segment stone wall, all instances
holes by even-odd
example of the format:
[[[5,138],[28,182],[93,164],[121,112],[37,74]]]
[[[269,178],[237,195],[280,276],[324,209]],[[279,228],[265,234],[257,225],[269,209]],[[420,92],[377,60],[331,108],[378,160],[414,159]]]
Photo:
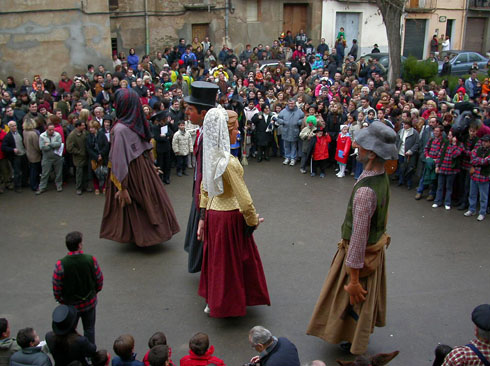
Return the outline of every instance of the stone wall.
[[[58,82],[61,71],[66,71],[70,74],[85,72],[89,63],[97,64],[102,63],[109,65],[111,52],[108,5],[108,1],[92,0],[84,0],[82,9],[80,1],[34,0],[3,0],[0,15],[0,78],[5,79],[7,75],[12,75],[17,79],[19,85],[22,78],[27,77],[31,81],[34,74],[40,74],[42,78],[48,78]]]

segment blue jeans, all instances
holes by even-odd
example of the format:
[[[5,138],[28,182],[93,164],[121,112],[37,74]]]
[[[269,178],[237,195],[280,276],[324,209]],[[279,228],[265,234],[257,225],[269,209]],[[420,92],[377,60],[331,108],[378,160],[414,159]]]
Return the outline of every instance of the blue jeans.
[[[283,143],[284,141],[285,158],[291,160],[296,159],[297,155],[297,142],[295,141],[285,141],[284,139]]]
[[[479,214],[485,216],[487,208],[488,202],[488,197],[490,182],[485,182],[483,183],[472,180],[470,182],[469,205],[469,210],[476,213],[476,206],[477,202],[478,194],[480,194],[480,207]]]
[[[438,174],[437,189],[435,200],[435,204],[441,205],[443,202],[443,194],[445,188],[444,205],[451,206],[451,197],[453,189],[454,181],[457,174]]]

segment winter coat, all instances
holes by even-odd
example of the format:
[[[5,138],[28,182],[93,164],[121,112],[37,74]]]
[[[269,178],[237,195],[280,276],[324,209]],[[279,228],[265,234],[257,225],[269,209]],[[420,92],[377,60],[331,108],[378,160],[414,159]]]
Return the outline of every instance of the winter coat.
[[[62,143],[62,139],[60,134],[55,131],[52,136],[48,136],[47,130],[39,136],[39,146],[43,153],[43,161],[53,160],[56,161],[62,158],[61,156],[56,154],[55,150],[59,149]]]
[[[315,152],[316,145],[318,137],[316,135],[312,138],[311,138],[308,144],[308,148],[306,154],[307,158],[307,162],[308,161],[313,158],[313,156]],[[328,160],[329,154],[328,144],[331,142],[331,137],[327,134],[325,132],[322,138],[325,138],[327,143],[327,148],[323,157]]]
[[[302,152],[307,154],[309,143],[315,135],[316,126],[310,127],[311,126],[306,126],[301,130],[300,135],[299,134],[300,139],[304,141],[302,145]]]
[[[257,146],[268,146],[272,139],[272,130],[270,127],[270,132],[266,132],[268,127],[271,122],[272,115],[270,114],[267,116],[261,112],[254,115],[251,121],[254,125],[255,129],[254,130],[255,142]]]
[[[277,342],[272,349],[267,349],[268,353],[260,358],[260,366],[300,366],[299,358],[296,346],[286,338],[280,337]]]
[[[108,160],[110,148],[110,145],[105,135],[105,131],[103,129],[99,129],[99,130],[95,135],[89,133],[87,137],[86,144],[87,151],[89,158],[89,160],[93,160],[98,161],[98,156],[101,155],[102,159],[102,165],[106,166],[108,164]]]
[[[86,145],[87,132],[85,130],[79,133],[78,129],[74,129],[69,135],[67,139],[67,151],[72,155],[73,163],[75,167],[81,167],[86,166],[88,162],[87,158]]]
[[[304,113],[300,109],[296,107],[291,111],[288,106],[279,113],[278,118],[278,122],[282,127],[282,139],[285,141],[293,142],[298,140],[299,134],[299,129],[302,123],[304,117]]]
[[[13,354],[21,349],[14,338],[8,337],[10,338],[5,338],[0,340],[0,366],[9,366],[10,359],[12,354]]]
[[[180,362],[180,366],[205,366],[210,364],[214,364],[217,366],[225,366],[225,362],[217,357],[213,356],[214,351],[214,347],[212,344],[204,354],[200,356],[196,354],[191,350],[189,350],[189,354],[181,358]]]
[[[405,139],[405,153],[408,153],[408,155],[412,156],[412,160],[416,160],[419,149],[419,141],[420,139],[418,131],[413,128],[408,129],[408,134]],[[398,152],[402,142],[401,138],[404,130],[403,128],[398,131],[396,142],[396,148]]]
[[[39,133],[35,130],[25,130],[23,134],[23,140],[26,151],[27,158],[30,163],[37,163],[41,161],[42,156],[40,147],[39,142]]]
[[[193,152],[193,143],[191,134],[187,130],[183,133],[179,129],[173,136],[172,144],[172,148],[175,154],[179,156],[187,156]]]
[[[166,153],[171,151],[172,147],[172,140],[173,134],[172,130],[169,125],[167,131],[166,136],[162,137],[161,134],[161,125],[154,125],[152,128],[153,139],[154,138],[156,142],[156,152],[159,153]]]
[[[340,163],[344,164],[348,164],[347,163],[351,146],[351,138],[348,134],[344,136],[340,133],[337,138],[337,144],[335,156],[335,160]]]
[[[27,347],[13,354],[10,359],[10,366],[51,366],[52,364],[49,356],[42,352],[42,349],[39,347]]]

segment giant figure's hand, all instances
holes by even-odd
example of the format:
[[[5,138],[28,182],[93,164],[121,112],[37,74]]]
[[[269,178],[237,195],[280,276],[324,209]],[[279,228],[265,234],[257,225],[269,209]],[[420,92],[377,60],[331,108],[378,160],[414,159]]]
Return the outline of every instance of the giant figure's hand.
[[[204,240],[204,220],[200,219],[198,224],[197,235],[197,239],[200,241]]]
[[[123,208],[127,205],[130,205],[132,202],[131,198],[127,190],[126,189],[122,189],[124,190],[118,191],[115,195],[115,197],[118,201],[122,208]]]
[[[348,284],[344,286],[344,290],[349,293],[350,297],[350,305],[354,305],[365,301],[365,295],[369,292],[365,291],[359,282],[359,269],[350,268],[350,279]]]

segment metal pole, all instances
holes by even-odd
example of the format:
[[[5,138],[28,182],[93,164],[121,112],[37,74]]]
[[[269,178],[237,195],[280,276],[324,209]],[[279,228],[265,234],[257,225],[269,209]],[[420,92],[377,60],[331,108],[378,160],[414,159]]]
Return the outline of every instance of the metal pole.
[[[229,0],[225,0],[225,41],[228,45],[229,33],[229,29],[228,31],[229,25]]]
[[[146,53],[148,56],[150,52],[149,35],[149,20],[147,8],[147,0],[144,0],[144,4],[145,24],[145,47]]]

